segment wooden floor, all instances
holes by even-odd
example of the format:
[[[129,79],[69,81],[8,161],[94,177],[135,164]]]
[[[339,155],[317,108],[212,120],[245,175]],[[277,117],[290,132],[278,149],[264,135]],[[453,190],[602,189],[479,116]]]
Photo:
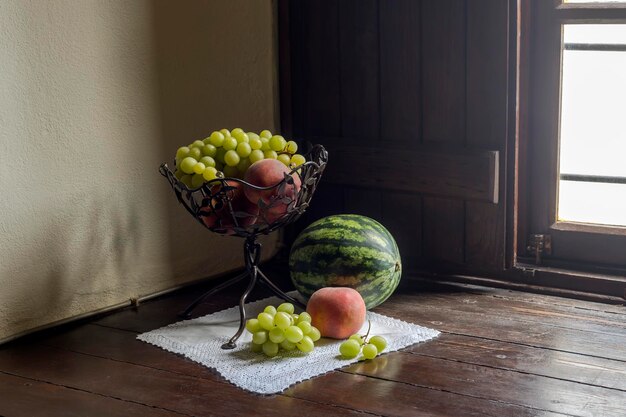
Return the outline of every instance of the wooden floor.
[[[400,291],[374,311],[443,331],[437,339],[351,366],[299,384],[276,396],[258,396],[241,391],[207,369],[190,361],[135,340],[136,334],[178,321],[176,314],[208,285],[197,286],[109,315],[52,331],[0,347],[0,415],[7,417],[68,416],[92,417],[103,416],[379,416],[626,416],[626,307],[463,285],[440,284],[434,285],[404,279]],[[204,314],[234,305],[243,287],[238,286],[210,300],[198,313]],[[254,298],[267,296],[267,292],[257,291]]]

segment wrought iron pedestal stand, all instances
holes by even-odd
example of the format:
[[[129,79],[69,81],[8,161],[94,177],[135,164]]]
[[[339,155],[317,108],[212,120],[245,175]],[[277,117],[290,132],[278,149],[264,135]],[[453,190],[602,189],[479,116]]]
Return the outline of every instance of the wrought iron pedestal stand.
[[[228,342],[222,345],[222,349],[232,349],[236,347],[236,342],[243,332],[245,327],[246,316],[245,309],[245,303],[247,298],[255,286],[258,280],[269,287],[277,296],[304,309],[307,307],[304,304],[286,294],[271,281],[259,268],[261,245],[256,242],[256,236],[253,235],[247,238],[244,245],[245,272],[213,288],[201,296],[192,303],[179,315],[186,319],[191,318],[191,314],[196,307],[201,304],[209,297],[226,288],[239,282],[249,276],[250,281],[239,302],[240,324],[237,331]]]

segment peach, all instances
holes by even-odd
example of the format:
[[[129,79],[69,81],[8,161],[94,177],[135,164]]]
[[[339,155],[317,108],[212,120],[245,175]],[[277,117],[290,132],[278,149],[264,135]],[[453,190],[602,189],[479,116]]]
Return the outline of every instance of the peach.
[[[292,174],[293,184],[286,184],[284,190],[284,194],[279,196],[279,186],[273,187],[276,185],[285,179],[285,174],[290,174],[290,169],[281,162],[274,159],[265,159],[256,162],[249,167],[245,175],[245,181],[259,187],[272,187],[268,190],[257,190],[250,187],[245,187],[244,192],[247,198],[253,203],[257,204],[261,201],[266,204],[272,203],[272,206],[266,210],[265,216],[270,223],[276,220],[287,212],[287,204],[280,202],[271,202],[272,198],[283,197],[295,198],[301,186],[301,180],[297,174]]]
[[[308,302],[306,311],[311,315],[312,321],[312,325],[319,329],[321,336],[338,339],[344,339],[358,332],[365,321],[366,315],[366,309],[364,301],[359,292],[349,287],[324,287],[313,293]]]
[[[259,211],[257,206],[248,201],[242,190],[243,186],[240,182],[234,181],[227,181],[227,185],[235,188],[233,190],[227,191],[227,195],[231,203],[232,211],[251,214],[250,216],[238,217],[238,223],[240,227],[246,227],[255,223]],[[215,228],[220,226],[220,229],[226,229],[226,234],[232,234],[234,225],[233,217],[225,199],[222,206],[209,215],[201,217],[203,222],[208,228]],[[211,188],[211,193],[217,193],[221,184],[217,184]],[[217,198],[213,198],[213,204],[218,206]],[[218,224],[218,219],[221,222]]]

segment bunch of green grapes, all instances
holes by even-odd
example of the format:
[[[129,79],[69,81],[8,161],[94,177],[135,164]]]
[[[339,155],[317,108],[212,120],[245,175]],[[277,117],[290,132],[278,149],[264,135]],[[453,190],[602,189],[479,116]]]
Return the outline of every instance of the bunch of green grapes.
[[[179,148],[176,153],[176,165],[175,176],[189,188],[198,188],[204,183],[214,179],[227,177],[243,179],[248,168],[254,163],[261,160],[270,158],[279,160],[290,168],[294,168],[306,162],[305,156],[297,153],[298,147],[295,141],[286,141],[282,135],[274,135],[268,130],[264,130],[258,134],[251,132],[245,132],[240,128],[236,128],[231,131],[224,129],[212,132],[210,136],[202,140],[197,140],[190,144]]]
[[[321,338],[319,330],[311,325],[311,316],[307,313],[295,314],[293,303],[282,303],[277,308],[269,304],[256,318],[248,319],[245,327],[252,335],[252,343],[251,348],[253,352],[262,352],[269,357],[276,356],[281,348],[287,351],[297,349],[305,353],[311,352],[314,348],[314,343]]]
[[[387,342],[385,338],[381,336],[373,336],[368,339],[369,333],[371,326],[371,322],[369,323],[367,335],[363,335],[354,334],[341,344],[339,350],[342,356],[348,359],[356,358],[361,352],[364,359],[373,359],[386,348]]]

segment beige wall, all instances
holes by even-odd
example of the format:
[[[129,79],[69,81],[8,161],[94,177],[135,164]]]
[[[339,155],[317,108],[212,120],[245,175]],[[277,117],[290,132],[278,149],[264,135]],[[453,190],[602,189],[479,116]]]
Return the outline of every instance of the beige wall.
[[[164,178],[156,172],[160,163],[173,157],[176,148],[206,135],[215,128],[239,126],[253,131],[277,125],[273,0],[223,0],[183,2],[124,0],[58,0],[46,1],[0,0],[0,342],[32,329],[127,302],[129,298],[146,295],[241,266],[242,241],[238,238],[216,236],[201,227],[178,205]],[[265,255],[271,255],[276,244],[276,235],[264,242]]]

